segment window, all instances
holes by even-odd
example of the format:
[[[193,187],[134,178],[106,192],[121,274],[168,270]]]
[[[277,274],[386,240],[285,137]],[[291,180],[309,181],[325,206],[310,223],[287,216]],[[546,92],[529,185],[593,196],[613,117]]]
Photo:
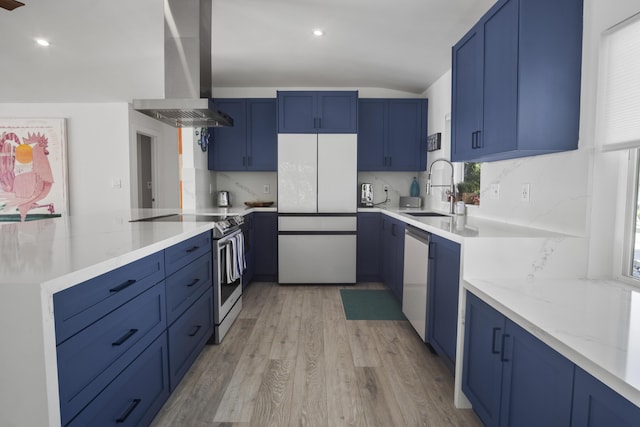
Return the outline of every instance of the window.
[[[623,275],[640,280],[640,166],[640,105],[640,14],[633,16],[608,30],[603,37],[603,50],[601,74],[602,87],[601,122],[601,131],[598,138],[602,144],[603,151],[622,150],[630,150],[630,162],[627,197],[628,214],[625,226],[625,250]]]
[[[633,173],[633,181],[634,186],[633,199],[630,204],[631,208],[630,207],[631,212],[629,222],[631,225],[629,232],[629,237],[631,241],[629,247],[629,256],[631,271],[627,273],[632,277],[640,280],[640,204],[640,197],[637,196],[640,195],[640,169],[638,166],[639,154],[636,149],[635,158],[635,167]]]

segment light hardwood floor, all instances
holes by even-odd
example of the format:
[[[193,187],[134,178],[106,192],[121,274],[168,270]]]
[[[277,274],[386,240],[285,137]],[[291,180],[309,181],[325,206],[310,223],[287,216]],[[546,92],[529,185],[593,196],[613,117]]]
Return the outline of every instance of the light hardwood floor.
[[[244,295],[242,312],[221,344],[206,347],[153,422],[154,427],[255,426],[482,426],[472,410],[458,410],[453,405],[453,378],[439,358],[431,353],[406,321],[345,321],[339,290],[337,286],[279,286],[273,283],[251,283]],[[359,284],[354,288],[382,288],[381,284]]]

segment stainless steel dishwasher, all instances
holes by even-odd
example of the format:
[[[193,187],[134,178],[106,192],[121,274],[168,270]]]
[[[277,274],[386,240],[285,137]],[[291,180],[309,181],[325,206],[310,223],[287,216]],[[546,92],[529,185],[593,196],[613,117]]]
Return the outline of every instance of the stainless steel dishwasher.
[[[410,322],[422,340],[426,342],[427,297],[428,298],[427,290],[429,254],[429,233],[407,224],[405,235],[404,268],[402,308],[404,314]]]

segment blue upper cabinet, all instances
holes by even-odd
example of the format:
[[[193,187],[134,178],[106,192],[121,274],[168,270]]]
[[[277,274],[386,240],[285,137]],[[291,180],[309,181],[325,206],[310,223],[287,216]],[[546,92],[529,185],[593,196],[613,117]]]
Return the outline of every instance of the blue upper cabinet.
[[[278,105],[278,133],[358,133],[358,91],[278,91],[277,99]]]
[[[234,127],[227,127],[213,128],[213,141],[208,153],[209,169],[219,171],[277,171],[277,165],[276,99],[216,99],[216,104],[234,118]]]
[[[424,170],[426,166],[427,108],[427,99],[360,99],[359,104],[358,161],[358,171],[417,171]]]
[[[499,0],[463,38],[452,49],[452,147],[451,156],[453,161],[493,161],[577,149],[579,125],[582,38],[582,0]]]

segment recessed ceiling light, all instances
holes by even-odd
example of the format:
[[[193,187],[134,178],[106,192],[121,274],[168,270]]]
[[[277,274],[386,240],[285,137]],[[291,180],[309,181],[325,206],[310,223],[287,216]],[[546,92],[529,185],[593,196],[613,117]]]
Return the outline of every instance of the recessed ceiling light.
[[[40,38],[35,40],[37,44],[41,46],[46,47],[50,46],[50,42],[45,39],[42,39]]]
[[[313,32],[314,35],[319,37],[324,35],[324,31],[320,29],[315,29]]]

